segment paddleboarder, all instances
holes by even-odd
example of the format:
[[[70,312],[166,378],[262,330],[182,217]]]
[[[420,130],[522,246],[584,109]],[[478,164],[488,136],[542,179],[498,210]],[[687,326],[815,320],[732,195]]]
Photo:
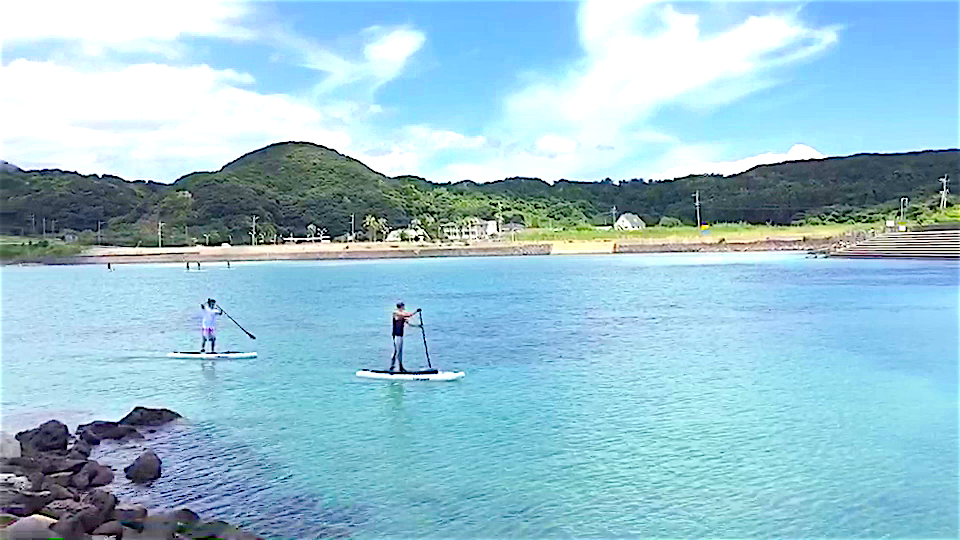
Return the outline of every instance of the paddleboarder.
[[[403,334],[404,325],[416,327],[420,326],[410,322],[409,319],[421,310],[419,309],[413,312],[409,312],[405,311],[403,301],[396,304],[397,309],[393,312],[392,319],[392,331],[394,350],[389,371],[393,372],[395,363],[398,364],[400,372],[405,372],[402,362]]]
[[[206,343],[209,339],[211,347],[211,353],[215,352],[215,338],[216,317],[224,312],[216,305],[216,301],[211,298],[207,300],[207,304],[201,304],[202,312],[202,316],[201,327],[203,340],[200,352],[204,354]]]

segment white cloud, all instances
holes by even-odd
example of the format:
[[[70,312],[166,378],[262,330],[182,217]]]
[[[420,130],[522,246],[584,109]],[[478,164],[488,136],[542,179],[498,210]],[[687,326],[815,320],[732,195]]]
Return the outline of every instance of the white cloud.
[[[8,2],[4,4],[2,30],[5,45],[54,41],[79,41],[85,52],[100,55],[106,50],[159,52],[174,55],[172,43],[185,36],[250,39],[254,34],[242,25],[241,21],[250,14],[249,5],[233,1],[208,1],[172,0],[163,2],[109,1],[101,0],[88,2],[39,0],[28,2]]]
[[[55,166],[87,173],[108,173],[130,178],[146,178],[169,182],[188,172],[217,168],[245,152],[282,140],[305,140],[339,149],[350,148],[351,136],[330,126],[338,122],[319,108],[287,96],[261,94],[243,87],[253,83],[252,76],[230,70],[216,70],[204,65],[180,68],[156,64],[132,65],[113,70],[87,72],[49,62],[33,62],[20,59],[0,68],[1,80],[31,81],[22,85],[7,85],[1,99],[4,113],[4,158],[24,168]]]
[[[697,162],[697,156],[703,154],[703,148],[689,147],[683,152],[674,153],[667,158],[682,163],[671,167],[658,174],[652,175],[651,179],[668,179],[679,178],[691,175],[716,174],[727,176],[741,173],[759,165],[774,164],[789,161],[794,161],[825,158],[825,156],[816,150],[806,145],[796,144],[791,147],[787,153],[766,153],[732,161],[704,162]],[[712,152],[708,148],[707,153]],[[682,154],[686,154],[686,160]]]

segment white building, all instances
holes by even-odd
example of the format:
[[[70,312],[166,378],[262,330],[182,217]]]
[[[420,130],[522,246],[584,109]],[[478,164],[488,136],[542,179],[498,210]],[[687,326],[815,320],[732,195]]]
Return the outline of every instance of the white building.
[[[614,225],[614,229],[619,230],[639,230],[645,228],[645,224],[641,218],[632,213],[624,213],[617,219]]]
[[[447,222],[441,225],[441,229],[444,237],[449,240],[471,240],[486,239],[498,236],[500,232],[498,222],[493,220],[482,220],[472,217],[467,219],[462,223]]]

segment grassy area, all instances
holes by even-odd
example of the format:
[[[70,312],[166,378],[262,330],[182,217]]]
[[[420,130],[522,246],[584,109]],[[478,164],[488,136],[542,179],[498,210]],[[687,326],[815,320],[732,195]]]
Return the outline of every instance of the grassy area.
[[[0,260],[7,262],[28,262],[37,261],[49,257],[58,257],[75,255],[83,251],[83,246],[75,244],[66,244],[59,240],[26,238],[22,237],[0,236]]]
[[[728,242],[741,242],[758,241],[770,238],[820,238],[836,236],[857,230],[882,228],[882,224],[859,224],[853,225],[841,224],[793,226],[774,226],[737,223],[712,224],[707,230],[701,232],[695,227],[686,226],[676,227],[663,227],[655,226],[636,231],[621,231],[594,229],[560,230],[552,229],[529,229],[517,234],[517,240],[542,241],[563,241],[572,240],[589,241],[621,239],[676,239],[691,241],[699,236],[705,241],[712,242],[722,238]]]

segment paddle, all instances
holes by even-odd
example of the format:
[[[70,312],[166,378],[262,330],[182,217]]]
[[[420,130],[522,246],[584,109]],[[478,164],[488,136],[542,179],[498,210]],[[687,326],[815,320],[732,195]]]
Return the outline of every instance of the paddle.
[[[427,346],[427,341],[425,335],[425,331],[423,323],[422,310],[418,309],[417,311],[419,315],[420,321],[420,326],[424,344],[426,357],[428,363],[428,367],[432,370],[432,366],[430,361],[429,352]]]
[[[247,331],[235,320],[227,313],[225,312],[221,306],[217,306],[219,307],[221,312],[225,315],[233,322],[244,332],[252,339],[257,339],[254,335]]]

